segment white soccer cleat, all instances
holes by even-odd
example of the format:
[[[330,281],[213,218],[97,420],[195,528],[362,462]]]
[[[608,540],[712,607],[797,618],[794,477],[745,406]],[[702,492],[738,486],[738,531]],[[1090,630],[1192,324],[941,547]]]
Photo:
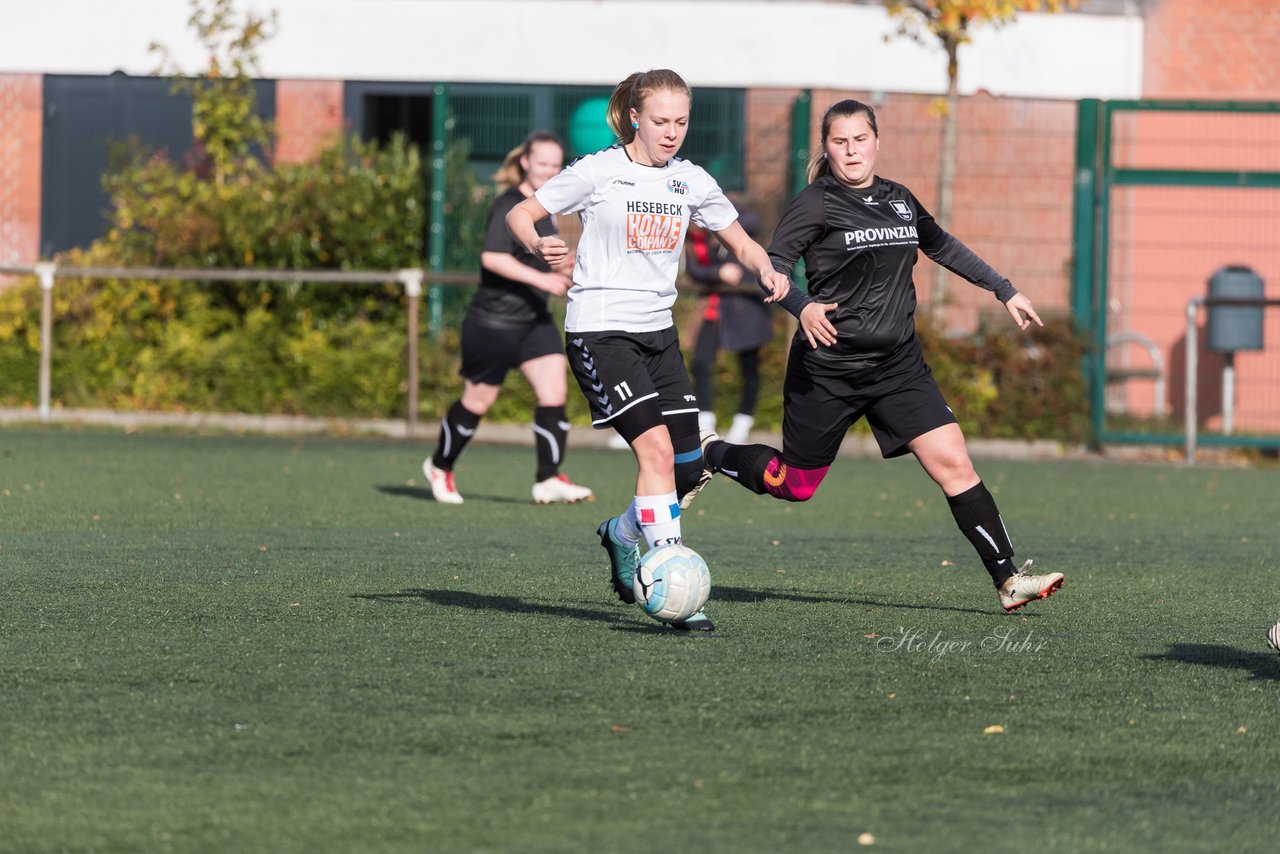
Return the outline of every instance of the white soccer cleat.
[[[532,486],[532,494],[534,502],[538,504],[565,503],[575,503],[588,500],[594,500],[594,494],[591,489],[571,482],[566,475],[560,474],[536,483]]]
[[[434,466],[430,458],[424,461],[422,468],[436,502],[444,504],[463,504],[463,499],[455,487],[453,472],[441,470]]]
[[[1267,641],[1270,647],[1280,652],[1280,622],[1278,622],[1270,628],[1267,633]]]
[[[1044,575],[1031,575],[1033,560],[1027,560],[1015,574],[1005,581],[998,591],[1001,604],[1006,612],[1011,612],[1039,599],[1046,599],[1060,589],[1064,581],[1064,575],[1060,573],[1051,573]]]
[[[723,439],[730,444],[747,444],[750,431],[754,423],[753,416],[742,413],[737,413],[734,417],[730,428]]]

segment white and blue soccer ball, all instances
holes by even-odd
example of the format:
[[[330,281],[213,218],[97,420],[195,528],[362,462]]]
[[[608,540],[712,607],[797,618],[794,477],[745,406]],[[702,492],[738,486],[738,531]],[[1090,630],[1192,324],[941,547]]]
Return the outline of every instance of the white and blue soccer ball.
[[[690,548],[680,544],[673,544],[655,547],[643,556],[633,579],[633,590],[637,603],[646,614],[661,622],[667,623],[685,620],[701,609],[708,600],[711,589],[710,571],[704,559]]]

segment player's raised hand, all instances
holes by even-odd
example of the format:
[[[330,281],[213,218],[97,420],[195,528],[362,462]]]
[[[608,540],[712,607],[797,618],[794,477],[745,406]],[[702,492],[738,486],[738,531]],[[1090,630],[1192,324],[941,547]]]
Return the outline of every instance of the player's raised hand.
[[[564,240],[555,236],[543,236],[538,239],[534,247],[535,251],[542,260],[554,269],[563,265],[568,257],[568,246]]]
[[[792,286],[788,276],[773,270],[769,270],[761,273],[760,278],[760,286],[768,295],[763,302],[770,303],[776,302],[786,296]]]
[[[805,306],[802,310],[799,317],[801,327],[812,348],[817,349],[819,343],[829,346],[836,342],[837,334],[834,326],[827,316],[838,308],[838,304],[832,302],[827,304],[814,302]]]
[[[1007,310],[1020,330],[1026,330],[1032,321],[1043,328],[1043,323],[1036,312],[1029,298],[1021,293],[1017,293],[1004,304]]]

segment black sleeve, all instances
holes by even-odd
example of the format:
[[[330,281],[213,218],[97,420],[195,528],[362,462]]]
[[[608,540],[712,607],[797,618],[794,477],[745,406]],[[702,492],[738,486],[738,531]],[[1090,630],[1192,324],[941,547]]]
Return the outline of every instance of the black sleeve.
[[[692,280],[701,284],[714,285],[720,283],[720,269],[724,262],[717,257],[716,246],[710,245],[714,237],[708,235],[707,242],[710,258],[706,263],[699,260],[692,240],[686,241],[686,251],[685,256],[687,273]]]
[[[516,206],[517,200],[511,193],[503,193],[494,202],[491,208],[482,248],[483,252],[495,252],[512,255],[518,255],[525,249],[518,244],[507,228],[506,215]]]
[[[791,201],[781,217],[768,250],[774,270],[790,276],[797,262],[821,235],[825,226],[823,218],[823,190],[811,184]],[[805,306],[812,302],[808,295],[794,286],[778,305],[797,317]]]
[[[992,292],[1003,304],[1018,293],[1015,287],[974,252],[939,226],[932,216],[912,195],[911,200],[917,211],[919,243],[921,249],[927,257],[973,284]]]

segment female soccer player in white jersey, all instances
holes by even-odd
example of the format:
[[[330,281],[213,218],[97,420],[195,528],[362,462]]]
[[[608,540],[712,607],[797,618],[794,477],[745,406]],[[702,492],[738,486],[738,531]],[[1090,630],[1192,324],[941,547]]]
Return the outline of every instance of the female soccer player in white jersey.
[[[678,74],[666,69],[634,73],[617,85],[609,101],[608,120],[620,143],[576,160],[508,214],[507,223],[515,239],[556,269],[566,261],[569,249],[560,237],[538,235],[535,224],[550,214],[578,213],[582,226],[566,314],[566,348],[571,368],[588,401],[595,428],[612,427],[629,442],[639,465],[633,502],[619,515],[601,523],[597,531],[610,559],[612,584],[622,602],[634,602],[631,583],[640,559],[640,538],[650,547],[681,540],[680,510],[705,482],[697,418],[699,408],[680,350],[672,316],[679,262],[690,220],[713,232],[747,269],[757,274],[770,302],[783,298],[790,286],[787,276],[774,271],[766,252],[738,223],[738,213],[712,177],[701,168],[676,156],[687,134],[692,91]],[[674,626],[680,630],[713,630],[713,623],[701,612]]]

